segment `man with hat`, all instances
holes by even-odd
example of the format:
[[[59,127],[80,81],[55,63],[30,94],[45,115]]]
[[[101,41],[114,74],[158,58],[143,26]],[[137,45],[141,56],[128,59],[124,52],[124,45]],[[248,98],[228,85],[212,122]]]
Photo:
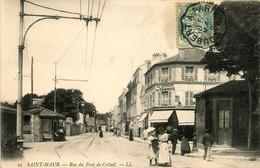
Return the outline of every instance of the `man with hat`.
[[[212,146],[213,142],[213,138],[208,129],[205,130],[205,136],[204,134],[202,142],[204,146],[204,154],[203,158],[205,161],[205,159],[209,160],[210,156],[210,150]]]
[[[178,137],[178,133],[177,129],[173,129],[171,135],[170,136],[170,140],[172,144],[172,155],[175,154],[176,146]]]

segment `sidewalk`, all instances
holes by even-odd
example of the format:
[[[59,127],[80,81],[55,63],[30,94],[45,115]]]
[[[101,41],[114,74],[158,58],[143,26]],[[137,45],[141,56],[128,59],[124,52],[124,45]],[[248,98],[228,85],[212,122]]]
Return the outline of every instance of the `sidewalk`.
[[[244,160],[257,161],[255,160],[260,161],[260,150],[255,151],[251,151],[234,148],[216,145],[212,147],[211,151],[211,155],[212,159],[216,158],[235,159]],[[203,158],[204,150],[202,144],[198,145],[198,151],[193,151],[189,154],[185,154],[185,156],[189,157],[200,158],[202,159]],[[148,141],[146,141],[138,137],[133,137],[134,141],[144,143],[148,143]],[[176,153],[177,155],[180,154],[180,146],[181,142],[179,141],[176,148]],[[193,143],[194,142],[190,141],[190,146],[192,150],[193,148]],[[129,139],[129,136],[121,135],[121,137],[128,139]]]

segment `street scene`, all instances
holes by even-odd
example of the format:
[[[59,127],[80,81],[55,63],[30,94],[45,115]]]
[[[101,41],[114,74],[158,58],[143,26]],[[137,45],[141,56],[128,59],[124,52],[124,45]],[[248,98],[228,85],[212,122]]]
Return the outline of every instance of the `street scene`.
[[[104,167],[109,168],[140,168],[159,167],[194,168],[200,167],[221,168],[260,167],[260,44],[259,40],[260,14],[260,1],[188,1],[170,0],[166,1],[156,0],[81,0],[77,1],[69,0],[1,0],[1,7],[1,122],[1,168],[30,168],[49,167],[72,168]]]
[[[16,163],[11,162],[7,162],[5,166],[18,166],[15,164],[22,164],[22,168],[26,166],[31,167],[41,167],[38,165],[42,164],[42,167],[54,167],[45,165],[47,163],[59,164],[60,165],[55,167],[136,167],[149,167],[148,150],[148,143],[144,141],[129,141],[127,137],[117,137],[110,133],[105,133],[103,138],[99,138],[98,134],[87,133],[79,136],[71,137],[65,142],[57,142],[53,143],[49,142],[35,143],[29,143],[25,145],[24,158]],[[249,161],[255,157],[260,154],[248,153],[240,154],[240,156],[235,156],[232,154],[219,154],[213,155],[210,161],[203,161],[202,158],[203,152],[199,152],[182,156],[181,155],[180,145],[177,145],[176,154],[171,156],[172,162],[172,167],[178,167],[183,168],[190,167],[195,168],[199,166],[202,167],[224,168],[233,167],[256,167],[259,165],[259,161]],[[154,165],[154,162],[152,167],[160,167]],[[71,158],[73,155],[73,162]],[[101,163],[101,166],[97,165]]]

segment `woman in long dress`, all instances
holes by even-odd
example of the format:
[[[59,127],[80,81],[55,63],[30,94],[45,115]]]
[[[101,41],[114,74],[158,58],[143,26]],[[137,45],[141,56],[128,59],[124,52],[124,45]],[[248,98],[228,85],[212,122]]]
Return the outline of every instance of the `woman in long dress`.
[[[149,146],[149,150],[148,157],[150,161],[150,165],[151,167],[152,163],[153,158],[155,161],[155,165],[157,165],[158,153],[159,149],[158,146],[159,144],[158,139],[155,135],[155,132],[151,132],[151,134],[150,132],[148,138]]]
[[[182,137],[181,148],[181,154],[182,156],[186,154],[184,153],[191,153],[191,151],[188,139],[184,136]]]
[[[171,158],[168,142],[168,135],[166,131],[159,137],[160,143],[159,148],[159,152],[158,163],[160,166],[161,164],[166,165],[171,165]]]

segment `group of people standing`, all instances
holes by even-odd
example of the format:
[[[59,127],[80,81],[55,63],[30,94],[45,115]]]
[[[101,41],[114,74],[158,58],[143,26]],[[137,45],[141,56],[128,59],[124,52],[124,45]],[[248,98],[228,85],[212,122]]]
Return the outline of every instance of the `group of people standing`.
[[[174,154],[175,152],[177,140],[177,136],[175,141],[175,137],[171,138],[172,137],[168,135],[167,131],[164,131],[164,133],[159,135],[157,139],[157,137],[154,131],[149,133],[148,133],[149,151],[148,157],[150,161],[150,165],[152,165],[152,161],[154,160],[156,165],[171,165],[171,153]],[[168,144],[169,139],[171,143],[173,141],[172,146]],[[177,135],[177,133],[175,134]]]
[[[166,130],[161,134],[157,137],[155,131],[150,132],[148,133],[148,137],[147,139],[149,143],[149,150],[148,157],[151,165],[153,164],[153,160],[154,160],[156,165],[168,165],[170,166],[172,164],[171,159],[171,154],[174,155],[176,150],[176,147],[178,139],[178,134],[177,129],[173,129],[169,135]],[[213,138],[209,132],[209,130],[206,130],[206,134],[203,136],[204,154],[203,158],[208,160],[210,156],[210,150],[213,143]],[[181,154],[182,156],[186,154],[187,153],[191,153],[191,151],[188,139],[184,136],[182,136],[181,143]]]

